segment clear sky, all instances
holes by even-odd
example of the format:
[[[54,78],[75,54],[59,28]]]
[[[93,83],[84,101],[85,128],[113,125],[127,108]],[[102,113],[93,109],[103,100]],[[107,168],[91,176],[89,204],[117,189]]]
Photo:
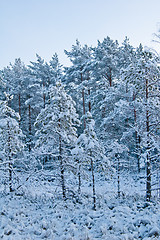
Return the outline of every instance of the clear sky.
[[[10,62],[14,62],[14,59],[20,57],[27,65],[31,59],[32,62],[36,60],[35,54],[37,53],[47,61],[49,61],[54,53],[57,52],[61,63],[67,65],[68,63],[63,49],[70,50],[72,45],[75,44],[76,39],[79,39],[82,45],[84,44],[96,46],[98,39],[102,41],[107,36],[111,37],[112,39],[117,40],[121,43],[125,36],[129,37],[131,44],[136,47],[141,43],[146,46],[153,47],[153,34],[158,31],[158,25],[160,22],[160,0],[0,0],[0,68],[7,66]]]

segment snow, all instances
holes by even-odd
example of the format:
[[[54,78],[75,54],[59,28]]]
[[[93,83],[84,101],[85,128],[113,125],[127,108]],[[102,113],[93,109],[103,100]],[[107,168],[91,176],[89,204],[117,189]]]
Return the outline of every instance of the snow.
[[[0,190],[0,239],[38,240],[42,239],[61,240],[88,240],[101,239],[109,240],[160,239],[159,149],[159,77],[158,58],[143,51],[141,44],[137,50],[130,46],[127,37],[121,47],[114,41],[107,37],[94,48],[82,47],[78,39],[70,52],[64,51],[74,65],[63,70],[55,53],[48,64],[37,54],[37,62],[32,62],[28,69],[18,58],[13,64],[1,71],[7,85],[2,87],[11,94],[5,94],[6,101],[0,100]],[[80,125],[79,116],[84,124]],[[19,111],[21,117],[21,122],[19,114],[14,111]],[[23,144],[22,140],[26,141],[27,145]],[[13,103],[9,102],[13,97]],[[152,198],[150,195],[151,186]],[[20,153],[21,149],[24,154]],[[26,135],[26,139],[22,132]]]
[[[53,181],[49,181],[44,178],[37,176],[37,181],[35,176],[27,181],[16,191],[8,194],[5,189],[1,189],[0,196],[0,239],[25,240],[53,239],[58,240],[92,240],[96,239],[115,240],[156,239],[160,239],[160,210],[159,212],[160,202],[153,198],[151,203],[146,203],[144,198],[145,192],[139,192],[140,186],[142,189],[141,183],[130,179],[124,178],[121,184],[121,188],[125,193],[118,200],[116,190],[116,181],[106,180],[98,175],[96,175],[97,182],[96,189],[97,193],[96,197],[97,201],[97,208],[95,212],[92,208],[92,193],[89,181],[85,182],[82,187],[82,192],[78,200],[74,195],[68,194],[68,198],[65,202],[61,195],[59,186]],[[70,189],[76,193],[76,183],[74,182],[73,175],[70,175]],[[19,173],[19,178],[24,178],[24,174]],[[130,182],[134,183],[131,188]]]

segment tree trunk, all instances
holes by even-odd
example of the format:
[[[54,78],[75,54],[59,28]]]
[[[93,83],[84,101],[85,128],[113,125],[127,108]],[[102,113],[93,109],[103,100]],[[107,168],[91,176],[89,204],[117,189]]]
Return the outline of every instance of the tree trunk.
[[[12,192],[13,191],[12,184],[12,169],[11,154],[11,141],[10,130],[9,121],[7,122],[8,132],[8,158],[9,162],[8,166],[9,170],[8,168],[9,174],[9,191]]]
[[[10,157],[9,156],[9,161],[10,161],[8,165],[9,167],[9,191],[12,192],[13,191],[12,184],[12,165]]]
[[[94,173],[93,164],[93,160],[91,156],[91,166],[92,176],[92,180],[93,194],[93,210],[96,210],[96,199],[95,186],[95,180]]]
[[[88,104],[90,105],[88,105],[89,109],[89,112],[91,112],[91,102],[90,99]],[[90,98],[90,89],[88,89],[88,94]]]
[[[21,97],[20,92],[18,96],[18,100],[19,104],[18,102],[19,106],[19,115],[20,116],[19,123],[20,126],[21,122]]]
[[[109,85],[111,88],[112,84],[112,71],[110,67],[109,69],[109,73],[108,77],[109,81]]]
[[[60,133],[59,136],[59,154],[58,158],[60,163],[60,172],[61,180],[62,190],[62,194],[65,201],[66,199],[66,191],[65,187],[64,174],[64,167],[62,153],[62,141]],[[59,118],[58,122],[59,120],[59,124],[58,125],[60,130],[61,126],[61,121]],[[61,109],[60,110],[61,112]]]
[[[64,167],[62,155],[62,151],[61,140],[61,136],[59,136],[59,155],[60,169],[61,180],[62,188],[62,192],[64,200],[66,200],[66,192],[64,178]]]
[[[45,109],[45,99],[46,97],[44,91],[43,93],[43,106]],[[43,80],[43,89],[45,86],[45,84]]]
[[[140,152],[139,139],[140,139],[138,135],[137,131],[135,131],[136,145],[136,150],[137,164],[138,173],[140,173]]]
[[[118,194],[118,198],[120,198],[120,166],[119,157],[117,153],[116,152],[115,156],[117,160],[117,186],[118,192],[117,190]]]
[[[135,139],[136,147],[136,151],[137,165],[138,173],[140,173],[140,150],[139,152],[140,147],[139,142],[139,137],[141,136],[138,136],[138,133],[136,128],[135,132]],[[137,112],[135,106],[134,107],[134,121],[135,127],[137,127]],[[135,101],[136,97],[135,93],[133,93],[133,101]]]
[[[147,140],[147,149],[146,166],[146,173],[147,177],[146,186],[146,200],[149,201],[150,201],[151,197],[151,164],[150,153],[150,149],[149,132],[150,129],[149,124],[149,119],[148,102],[149,93],[148,90],[148,79],[146,79],[146,108],[147,106],[146,115],[146,124]]]
[[[45,109],[45,93],[43,93],[43,97],[44,107]]]
[[[89,101],[88,106],[89,112],[91,112],[91,102],[89,98]],[[88,95],[90,99],[90,93],[91,91],[88,83]],[[88,71],[88,75],[87,80],[89,81],[90,80],[90,76]]]
[[[151,197],[151,165],[150,152],[149,154],[150,149],[149,132],[149,113],[147,109],[146,114],[146,119],[147,135],[147,150],[146,165],[146,173],[147,177],[146,188],[146,200],[149,201],[150,201]]]
[[[81,191],[81,170],[80,161],[78,160],[79,167],[78,165],[79,168],[78,171],[78,192],[80,195]]]
[[[84,91],[84,87],[82,90],[82,94],[83,108],[83,114],[84,116],[86,112],[85,109],[85,100]],[[86,127],[86,123],[85,116],[83,121],[84,123],[84,130]],[[81,72],[81,82],[83,82],[83,77]]]
[[[109,82],[109,87],[112,87],[112,71],[110,67],[109,69],[109,74],[106,73],[105,79],[106,78]],[[107,108],[107,105],[103,107],[102,112],[102,118],[106,117],[105,116],[105,112]]]
[[[31,107],[29,103],[29,153],[31,150]]]

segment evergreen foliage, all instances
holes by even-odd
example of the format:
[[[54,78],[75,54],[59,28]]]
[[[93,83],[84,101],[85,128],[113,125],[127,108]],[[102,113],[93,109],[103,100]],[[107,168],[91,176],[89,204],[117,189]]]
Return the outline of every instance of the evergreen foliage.
[[[5,171],[8,170],[9,174],[9,178],[8,176],[9,182],[9,188],[10,192],[13,190],[12,183],[14,165],[14,161],[18,155],[18,153],[22,152],[24,145],[22,141],[23,135],[21,129],[20,130],[18,121],[20,117],[18,113],[17,113],[8,106],[8,102],[12,97],[6,94],[6,101],[0,100],[0,140],[1,138],[0,147],[0,157],[2,169]]]
[[[146,199],[150,202],[152,195],[152,181],[155,177],[155,173],[159,174],[160,154],[160,85],[160,76],[159,59],[151,52],[145,51],[140,43],[139,48],[134,48],[126,37],[121,45],[107,36],[102,42],[98,41],[96,47],[82,46],[77,39],[70,51],[64,50],[72,66],[63,68],[59,62],[58,55],[54,54],[48,64],[42,57],[37,54],[37,60],[26,67],[19,57],[11,64],[0,71],[0,128],[1,140],[0,147],[2,164],[7,163],[11,172],[14,167],[14,159],[21,150],[27,152],[26,156],[33,156],[42,164],[44,173],[47,168],[51,171],[57,169],[57,175],[61,182],[63,198],[67,199],[67,190],[68,173],[75,174],[78,179],[78,193],[82,192],[83,174],[92,172],[92,178],[94,209],[96,209],[95,175],[100,173],[106,177],[108,167],[114,175],[114,169],[118,170],[118,177],[122,170],[131,174],[136,172],[139,177],[142,171],[146,182]],[[23,136],[22,132],[26,135],[25,142],[25,149],[21,140]],[[3,92],[7,92],[7,101],[4,97]],[[10,171],[10,191],[12,189]],[[122,195],[118,187],[118,196]],[[13,95],[13,100],[8,96]]]

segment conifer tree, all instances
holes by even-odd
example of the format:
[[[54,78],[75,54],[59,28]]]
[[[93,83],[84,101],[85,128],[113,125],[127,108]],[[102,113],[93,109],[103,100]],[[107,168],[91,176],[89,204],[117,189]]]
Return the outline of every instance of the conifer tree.
[[[87,45],[81,46],[80,42],[76,39],[76,44],[72,45],[72,49],[70,52],[65,50],[65,53],[70,60],[72,64],[71,67],[65,68],[65,74],[66,72],[65,79],[67,84],[72,83],[70,85],[73,89],[71,93],[73,98],[74,99],[75,99],[75,95],[77,95],[77,99],[76,100],[78,107],[78,111],[82,117],[86,112],[86,96],[91,94],[90,93],[90,88],[88,88],[88,82],[90,78],[90,68],[91,54],[91,50]],[[86,125],[85,118],[83,118],[83,126],[85,129]],[[79,98],[82,99],[82,106],[81,108],[81,103],[79,99]],[[89,103],[89,107],[90,109],[90,105]],[[81,96],[79,94],[80,92]]]
[[[5,166],[4,169],[8,169],[9,175],[9,189],[10,193],[13,190],[12,181],[13,176],[14,160],[18,153],[22,151],[24,147],[24,145],[22,141],[23,135],[21,129],[20,130],[18,121],[20,117],[18,113],[17,113],[8,106],[8,101],[11,100],[11,96],[10,98],[6,93],[6,100],[4,101],[0,100],[0,136],[1,140],[0,145],[0,153],[2,164],[3,165]]]
[[[86,121],[86,128],[85,128],[83,133],[78,137],[75,149],[72,150],[73,155],[77,158],[78,162],[78,168],[79,186],[79,190],[80,192],[81,181],[80,177],[81,171],[83,166],[85,166],[89,165],[91,170],[92,180],[93,200],[93,209],[96,210],[96,201],[95,172],[98,168],[102,171],[108,167],[109,167],[109,162],[105,156],[104,148],[103,147],[98,140],[95,132],[94,127],[95,123],[90,112],[87,112],[86,117],[85,115]]]
[[[27,144],[29,152],[31,152],[32,146],[34,145],[33,140],[35,132],[35,129],[34,124],[36,120],[37,116],[40,112],[43,107],[43,98],[42,89],[40,85],[38,80],[32,75],[31,74],[29,70],[28,72],[28,84],[26,88],[26,99],[25,103],[26,109],[26,119],[25,124],[26,122],[25,130],[25,134],[27,138]]]
[[[43,104],[43,108],[45,108],[46,102],[48,98],[48,96],[46,96],[47,92],[48,86],[51,80],[50,77],[50,69],[49,64],[44,61],[44,59],[43,59],[37,54],[36,53],[37,61],[35,62],[31,62],[31,65],[29,65],[29,68],[33,71],[31,72],[34,77],[36,77],[37,81],[39,81],[39,84],[41,84],[43,89],[42,88]]]
[[[19,122],[19,124],[22,124],[22,126],[21,126],[23,129],[23,122],[25,118],[24,115],[25,115],[24,110],[25,95],[24,93],[26,86],[27,82],[25,78],[26,68],[24,64],[21,60],[20,58],[16,58],[14,63],[9,65],[8,67],[4,68],[2,72],[4,80],[6,83],[6,92],[14,96],[12,102],[10,102],[11,106],[15,111],[19,113],[20,117]]]
[[[157,141],[159,132],[158,127],[160,121],[159,102],[159,75],[160,73],[156,57],[152,53],[144,51],[140,47],[137,52],[137,59],[130,64],[126,70],[124,75],[128,82],[128,86],[134,94],[135,96],[132,103],[134,107],[134,111],[133,113],[137,115],[134,118],[134,125],[133,127],[138,134],[136,134],[136,140],[139,133],[141,140],[139,143],[141,147],[143,154],[145,162],[146,168],[146,198],[149,202],[151,198],[151,174],[152,176],[151,168],[154,158],[155,162],[156,160],[155,152],[159,152],[159,149],[157,149]]]
[[[102,42],[98,41],[98,45],[93,50],[93,55],[94,57],[93,64],[92,64],[95,77],[99,80],[104,78],[106,80],[107,84],[107,85],[111,87],[113,83],[113,79],[114,79],[117,73],[118,55],[118,42],[113,40],[109,38],[111,37],[106,37]]]
[[[37,154],[42,155],[49,155],[53,158],[58,160],[60,170],[60,174],[62,188],[63,198],[66,199],[65,172],[66,168],[67,170],[68,157],[70,150],[69,150],[73,145],[77,137],[76,131],[76,127],[79,122],[75,107],[75,103],[72,99],[66,92],[63,85],[62,85],[61,81],[57,81],[56,86],[51,86],[49,94],[50,99],[50,103],[46,105],[45,109],[42,109],[36,120],[35,125],[37,129],[36,133],[36,137],[35,148],[37,150]]]

